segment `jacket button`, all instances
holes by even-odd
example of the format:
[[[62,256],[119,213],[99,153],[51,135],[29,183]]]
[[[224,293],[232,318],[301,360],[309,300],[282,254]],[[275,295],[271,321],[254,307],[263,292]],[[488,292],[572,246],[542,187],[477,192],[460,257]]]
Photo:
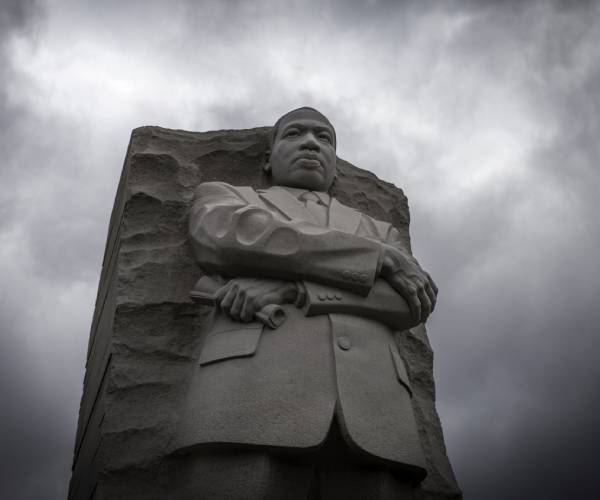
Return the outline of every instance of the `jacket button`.
[[[339,293],[335,293],[335,295],[334,295],[336,300],[338,300],[338,301],[342,299],[342,297]]]
[[[317,294],[317,298],[321,301],[325,300],[326,299],[326,295],[323,293],[321,292]]]
[[[334,295],[331,293],[327,293],[326,296],[328,300],[332,300],[334,299]]]
[[[349,338],[345,336],[339,336],[337,340],[338,345],[341,349],[345,350],[349,350],[351,347],[351,343]]]

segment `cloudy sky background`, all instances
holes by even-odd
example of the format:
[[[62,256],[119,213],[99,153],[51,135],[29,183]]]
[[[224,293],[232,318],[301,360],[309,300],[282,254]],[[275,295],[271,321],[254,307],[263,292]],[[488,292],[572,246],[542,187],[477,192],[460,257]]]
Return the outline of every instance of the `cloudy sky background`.
[[[0,497],[8,499],[61,499],[66,496],[89,331],[110,213],[131,129],[145,124],[199,131],[269,125],[286,110],[308,104],[323,110],[337,127],[340,156],[405,189],[411,208],[414,252],[440,286],[439,305],[428,326],[435,355],[438,402],[450,458],[467,499],[597,499],[600,395],[600,265],[597,257],[600,237],[600,3],[570,1],[321,1],[142,1],[0,0],[0,402]]]

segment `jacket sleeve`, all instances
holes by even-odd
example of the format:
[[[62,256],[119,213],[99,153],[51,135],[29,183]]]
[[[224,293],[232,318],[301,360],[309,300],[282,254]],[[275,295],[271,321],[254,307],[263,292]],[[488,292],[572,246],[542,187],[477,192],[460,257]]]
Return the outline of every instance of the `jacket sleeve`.
[[[307,316],[332,313],[347,314],[370,318],[381,322],[396,330],[404,330],[415,327],[419,322],[412,319],[410,309],[405,299],[384,280],[379,277],[375,282],[369,294],[365,297],[322,284],[308,281],[303,282],[305,295],[304,304],[304,309]],[[372,221],[381,240],[406,252],[408,251],[397,229],[389,224],[376,221]]]
[[[394,227],[390,225],[390,226],[385,239],[385,243],[389,245],[393,246],[402,251],[410,255],[412,255],[410,250],[407,247],[405,243],[401,238],[399,231]]]
[[[374,319],[387,325],[394,330],[404,330],[415,327],[419,322],[412,319],[408,304],[385,280],[377,279],[369,294],[365,297],[358,295],[354,293],[318,283],[304,281],[303,285],[306,294],[304,304],[304,309],[306,316],[313,316],[323,314],[346,314]]]
[[[247,276],[293,280],[307,280],[326,284],[364,296],[369,293],[379,272],[381,248],[377,241],[331,229],[319,227],[299,219],[293,219],[289,221],[277,219],[267,208],[248,201],[242,194],[241,190],[222,182],[208,182],[200,185],[197,189],[190,216],[189,228],[194,254],[200,265],[209,271],[231,276]]]

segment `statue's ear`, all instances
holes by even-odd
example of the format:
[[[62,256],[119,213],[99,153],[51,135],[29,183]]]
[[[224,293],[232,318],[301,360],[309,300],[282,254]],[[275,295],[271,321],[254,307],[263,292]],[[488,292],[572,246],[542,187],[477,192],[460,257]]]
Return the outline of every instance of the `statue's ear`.
[[[265,162],[263,166],[263,171],[266,173],[270,173],[271,171],[271,167],[270,160],[271,152],[270,150],[266,150],[265,155]]]

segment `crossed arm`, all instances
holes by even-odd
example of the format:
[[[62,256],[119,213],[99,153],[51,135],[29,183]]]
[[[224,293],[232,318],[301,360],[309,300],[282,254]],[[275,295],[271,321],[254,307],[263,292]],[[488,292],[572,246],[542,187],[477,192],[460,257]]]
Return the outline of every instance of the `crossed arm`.
[[[269,210],[257,205],[249,204],[237,188],[224,183],[211,182],[202,184],[198,187],[190,218],[190,231],[194,252],[199,263],[207,270],[224,275],[236,276],[216,294],[223,309],[234,318],[246,321],[251,320],[254,311],[269,303],[299,302],[297,296],[306,294],[308,305],[307,314],[311,314],[310,302],[315,302],[317,288],[325,298],[328,294],[335,298],[337,292],[343,292],[344,299],[312,308],[312,313],[342,312],[345,306],[347,311],[380,318],[393,312],[397,321],[400,316],[405,319],[403,326],[407,328],[425,320],[434,307],[437,290],[432,280],[420,267],[416,260],[401,248],[398,232],[392,228],[385,243],[334,230],[316,226],[301,220],[278,220]]]

